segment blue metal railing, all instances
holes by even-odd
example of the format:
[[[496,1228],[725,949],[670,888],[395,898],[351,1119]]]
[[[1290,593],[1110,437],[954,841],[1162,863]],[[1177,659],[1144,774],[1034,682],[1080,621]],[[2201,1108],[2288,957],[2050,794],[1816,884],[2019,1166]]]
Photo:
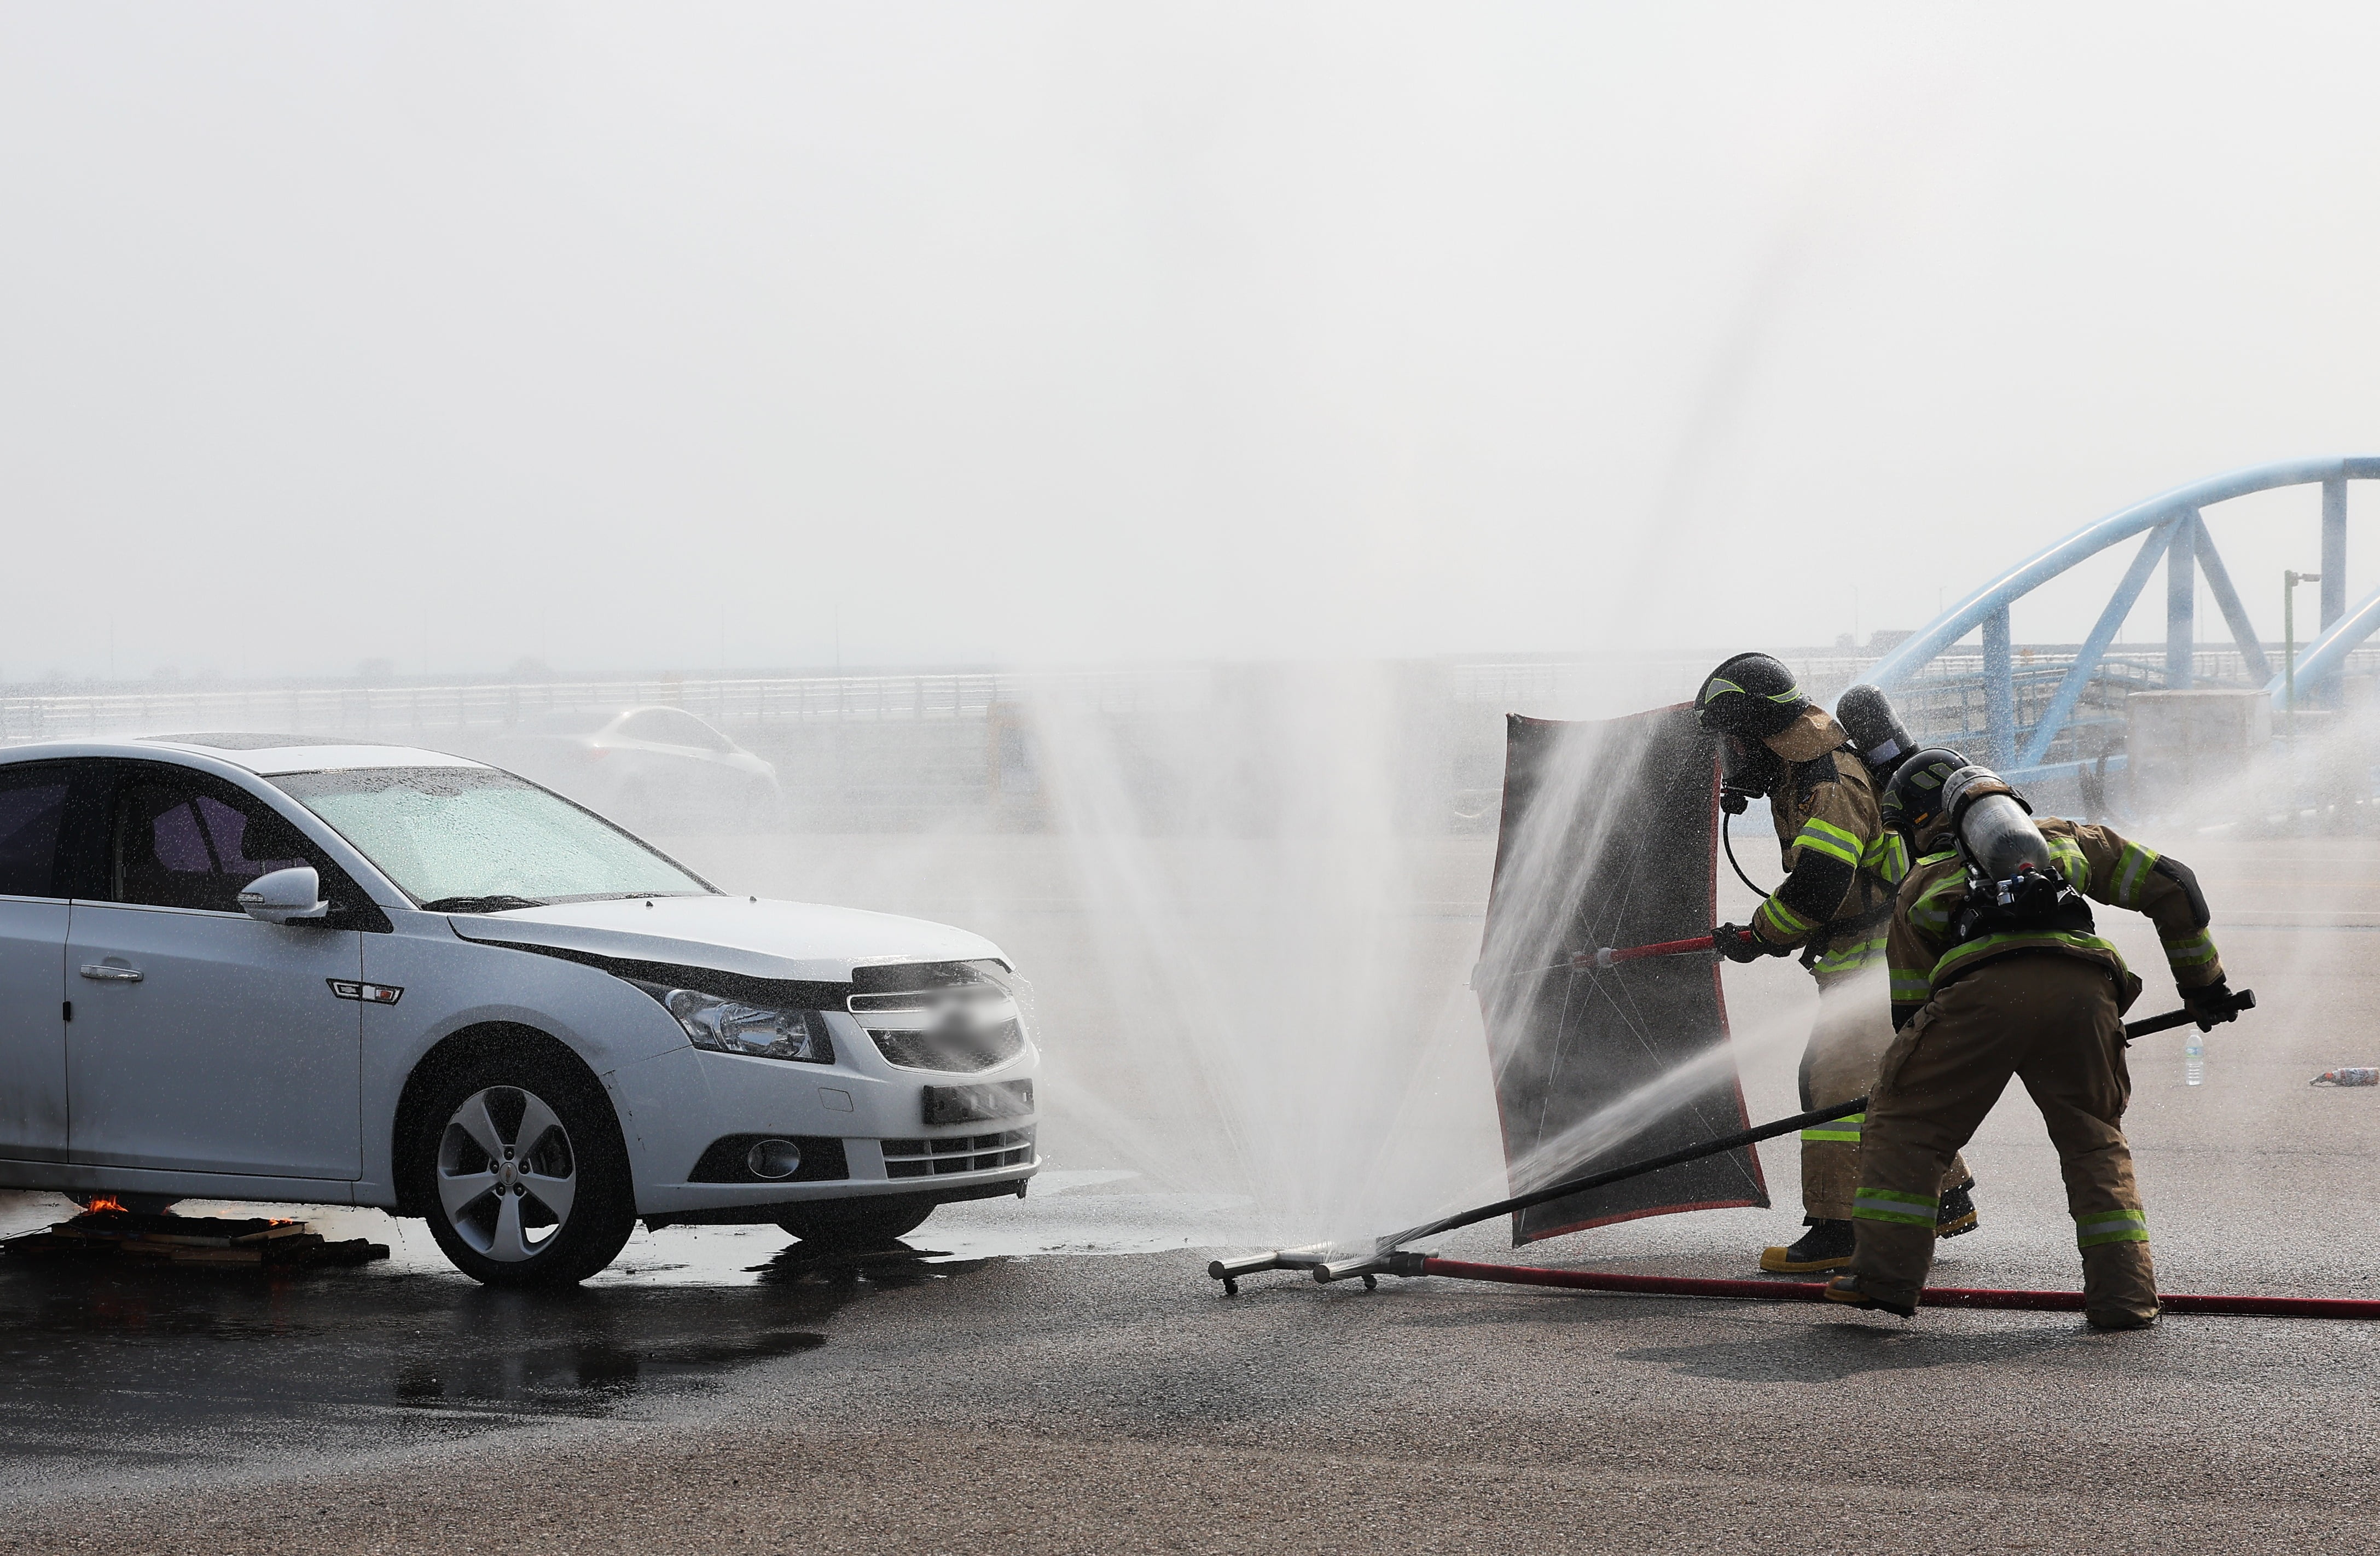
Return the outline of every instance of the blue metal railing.
[[[2203,574],[2234,638],[2250,679],[2279,700],[2285,677],[2273,669],[2204,522],[2203,509],[2234,498],[2291,485],[2318,484],[2322,487],[2323,627],[2297,663],[2298,676],[2325,697],[2350,652],[2380,627],[2380,589],[2349,610],[2344,595],[2346,481],[2380,479],[2380,456],[2337,456],[2267,464],[2182,486],[2082,527],[1984,584],[1897,647],[1861,678],[1888,691],[1899,690],[1938,656],[1973,632],[1982,632],[1984,726],[1966,735],[1980,735],[1995,763],[2005,768],[2035,769],[2050,760],[2094,686],[2107,680],[2107,653],[2160,560],[2168,566],[2168,625],[2164,687],[2188,690],[2194,683],[2194,579]],[[2018,675],[2010,652],[2010,612],[2013,602],[2107,548],[2142,534],[2146,537],[2098,620],[2036,717],[2027,722],[2020,707]]]

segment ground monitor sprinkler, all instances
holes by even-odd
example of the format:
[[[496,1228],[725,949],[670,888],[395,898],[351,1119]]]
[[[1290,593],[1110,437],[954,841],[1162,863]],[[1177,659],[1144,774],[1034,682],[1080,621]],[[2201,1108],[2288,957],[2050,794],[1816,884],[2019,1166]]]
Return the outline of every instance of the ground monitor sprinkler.
[[[1380,1273],[1415,1274],[1424,1255],[1400,1252],[1402,1243],[1474,1224],[1498,1216],[1755,1143],[1789,1132],[1864,1111],[1868,1099],[1863,1097],[1847,1103],[1803,1113],[1640,1161],[1576,1178],[1444,1217],[1374,1241],[1371,1252],[1333,1257],[1335,1245],[1317,1245],[1209,1262],[1208,1276],[1224,1283],[1225,1295],[1236,1295],[1240,1277],[1276,1269],[1310,1270],[1318,1283],[1359,1278],[1370,1288]]]
[[[1623,1274],[1448,1259],[1402,1247],[1403,1244],[1865,1111],[1865,1097],[1832,1108],[1816,1110],[1456,1213],[1373,1241],[1370,1250],[1342,1254],[1338,1245],[1321,1244],[1210,1262],[1208,1271],[1228,1295],[1237,1295],[1241,1277],[1271,1270],[1308,1270],[1319,1284],[1358,1279],[1370,1290],[1382,1273],[1410,1278],[1429,1275],[1492,1282],[1639,1295],[1799,1302],[1825,1300],[1823,1282],[1703,1279]],[[2380,1300],[2227,1295],[2168,1295],[2159,1297],[2164,1309],[2176,1313],[2380,1320]],[[2083,1310],[2083,1295],[2073,1292],[1927,1287],[1922,1297],[1926,1306],[2063,1311]],[[1617,961],[1709,948],[1709,936],[1693,940],[1579,954],[1571,961],[1576,966],[1609,966]],[[2196,1019],[2186,1008],[2126,1025],[2126,1041],[2183,1026]],[[2238,994],[2239,1009],[2255,1008],[2252,990]]]

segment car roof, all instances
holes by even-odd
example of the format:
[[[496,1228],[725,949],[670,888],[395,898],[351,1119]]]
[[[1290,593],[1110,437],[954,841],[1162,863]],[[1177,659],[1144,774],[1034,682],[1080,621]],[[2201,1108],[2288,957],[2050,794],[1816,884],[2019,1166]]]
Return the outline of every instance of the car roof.
[[[0,750],[0,762],[74,756],[153,758],[164,750],[201,756],[262,776],[305,772],[403,767],[483,768],[487,764],[431,749],[336,735],[229,732],[50,741]]]

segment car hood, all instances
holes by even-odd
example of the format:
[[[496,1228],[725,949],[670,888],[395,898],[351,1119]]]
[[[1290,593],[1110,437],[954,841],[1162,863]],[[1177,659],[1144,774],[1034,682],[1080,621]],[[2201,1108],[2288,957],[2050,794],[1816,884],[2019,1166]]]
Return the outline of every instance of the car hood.
[[[970,932],[926,920],[843,907],[733,896],[702,896],[587,902],[483,914],[447,914],[454,932],[468,940],[542,947],[631,960],[673,964],[768,979],[848,982],[856,966],[1003,958],[995,943]]]

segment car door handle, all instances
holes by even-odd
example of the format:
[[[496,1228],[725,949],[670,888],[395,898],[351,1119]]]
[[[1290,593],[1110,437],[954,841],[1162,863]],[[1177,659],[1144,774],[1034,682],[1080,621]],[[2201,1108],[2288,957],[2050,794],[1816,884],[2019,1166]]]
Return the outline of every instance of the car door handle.
[[[140,970],[128,966],[94,965],[86,964],[79,968],[80,976],[90,979],[106,981],[135,982],[141,981],[144,976]]]

